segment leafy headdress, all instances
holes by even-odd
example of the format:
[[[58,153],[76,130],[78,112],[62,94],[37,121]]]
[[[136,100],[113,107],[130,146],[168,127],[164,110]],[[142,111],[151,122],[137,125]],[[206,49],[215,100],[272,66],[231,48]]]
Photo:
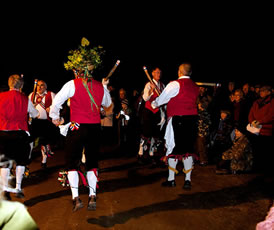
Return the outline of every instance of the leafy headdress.
[[[64,65],[65,69],[68,70],[73,70],[75,74],[78,77],[82,77],[87,78],[92,77],[89,71],[91,71],[97,68],[102,62],[101,56],[105,53],[102,46],[92,47],[94,48],[89,48],[90,43],[84,36],[81,41],[81,45],[75,50],[71,50],[69,51],[68,60]]]

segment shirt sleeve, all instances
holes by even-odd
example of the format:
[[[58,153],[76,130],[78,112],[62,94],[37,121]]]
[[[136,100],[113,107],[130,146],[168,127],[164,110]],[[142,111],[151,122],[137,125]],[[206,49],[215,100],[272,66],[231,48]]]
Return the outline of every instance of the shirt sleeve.
[[[171,98],[175,97],[179,92],[180,86],[178,82],[177,81],[173,81],[168,84],[160,95],[160,96],[155,99],[151,104],[153,108],[159,107],[160,106],[164,104],[167,104]]]
[[[35,118],[38,116],[39,116],[39,112],[34,106],[30,99],[28,99],[28,112],[30,117]]]
[[[75,91],[75,87],[74,82],[72,79],[71,81],[67,82],[62,88],[55,96],[53,100],[52,104],[50,107],[49,117],[50,117],[54,120],[59,119],[60,117],[60,109],[62,108],[62,104],[67,100],[74,95]]]
[[[110,106],[112,102],[110,94],[108,89],[104,87],[103,86],[104,90],[104,94],[102,102],[102,106],[108,107]]]
[[[148,101],[153,94],[153,91],[150,95],[149,92],[151,88],[150,85],[149,81],[145,86],[143,93],[143,97],[144,101]]]

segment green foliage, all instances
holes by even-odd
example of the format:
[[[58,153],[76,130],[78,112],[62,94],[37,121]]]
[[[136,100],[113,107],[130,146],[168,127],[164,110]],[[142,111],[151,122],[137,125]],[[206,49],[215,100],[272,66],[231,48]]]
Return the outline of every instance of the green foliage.
[[[87,66],[89,64],[94,66],[95,70],[102,62],[101,56],[105,53],[102,46],[92,47],[94,48],[88,48],[89,44],[90,44],[88,40],[86,38],[82,38],[81,45],[75,50],[71,50],[69,51],[68,60],[64,65],[65,69],[68,70],[74,70],[72,69],[80,70],[84,70]]]

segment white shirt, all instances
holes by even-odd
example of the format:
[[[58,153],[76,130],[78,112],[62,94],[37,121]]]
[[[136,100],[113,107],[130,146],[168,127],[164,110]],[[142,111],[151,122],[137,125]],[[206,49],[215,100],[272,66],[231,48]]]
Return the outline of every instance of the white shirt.
[[[56,95],[54,99],[50,108],[49,116],[54,120],[56,120],[60,118],[60,110],[62,107],[62,105],[65,101],[74,96],[75,92],[75,87],[74,80],[71,80],[65,84],[62,88]],[[102,106],[108,107],[110,106],[112,102],[111,97],[108,90],[106,85],[102,85],[104,86],[104,93],[102,102]]]
[[[164,104],[167,104],[171,98],[175,97],[179,92],[180,88],[180,84],[176,81],[173,81],[168,84],[160,95],[160,96],[155,99],[151,104],[152,108],[156,108]],[[178,78],[181,79],[188,79],[191,77],[187,76],[182,76]]]
[[[47,119],[47,113],[46,111],[40,104],[36,104],[35,107],[39,112],[40,116],[39,115],[39,119],[43,119],[43,120]],[[43,100],[42,98],[42,103],[46,104],[45,103],[45,97],[46,99],[45,95],[47,94],[47,91],[45,91],[42,95],[37,92],[37,93],[39,96],[43,96],[44,94]],[[51,92],[52,101],[54,99],[55,95],[55,93]],[[33,93],[34,92],[30,93],[29,98],[30,100],[31,98],[33,94]],[[37,96],[35,94],[35,100]]]
[[[35,118],[39,116],[39,112],[34,106],[30,100],[29,98],[28,107],[28,111],[29,115],[31,118]]]
[[[164,104],[167,104],[170,100],[172,98],[176,96],[179,92],[180,88],[180,84],[176,81],[173,81],[168,84],[160,95],[160,96],[155,99],[151,104],[152,108],[156,108]],[[172,118],[170,118],[167,124],[164,138],[166,142],[165,143],[166,149],[167,147],[166,156],[167,156],[172,153],[174,146],[175,148],[174,133],[172,123]],[[182,76],[178,78],[181,79],[188,79],[191,77],[187,76]]]
[[[154,93],[154,90],[150,95],[149,92],[151,88],[150,82],[148,82],[145,86],[143,93],[143,96],[142,96],[144,100],[144,101],[148,101],[150,98]],[[160,89],[161,89],[161,85],[159,81],[158,83],[155,79],[152,79],[155,85]]]

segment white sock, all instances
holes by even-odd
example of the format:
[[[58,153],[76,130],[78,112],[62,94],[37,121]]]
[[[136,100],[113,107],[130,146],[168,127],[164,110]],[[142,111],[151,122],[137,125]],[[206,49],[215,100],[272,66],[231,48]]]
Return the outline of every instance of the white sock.
[[[154,147],[153,146],[155,142],[154,138],[152,136],[151,141],[149,153],[150,156],[153,156],[154,154]]]
[[[190,156],[185,159],[183,157],[183,162],[185,171],[186,171],[192,168],[193,166],[193,158],[194,157]],[[191,175],[192,169],[190,172],[186,173],[185,178],[185,180],[187,180],[191,181]]]
[[[47,156],[45,151],[46,151],[45,145],[44,147],[43,145],[41,149],[42,157],[42,163],[46,163],[47,161]]]
[[[87,173],[87,177],[89,188],[89,196],[94,195],[96,195],[96,191],[97,179],[96,174],[95,176],[94,171],[88,171]]]
[[[16,189],[21,190],[21,185],[25,171],[25,166],[16,166]]]
[[[79,196],[78,190],[79,182],[79,176],[77,171],[68,171],[68,178],[72,194],[72,199],[74,199],[74,198]]]
[[[178,161],[177,159],[169,158],[168,161],[168,165],[172,168],[176,169],[176,164],[177,166]],[[175,180],[175,172],[173,170],[169,169],[169,173],[168,180],[169,181]]]
[[[7,191],[8,186],[9,188],[8,183],[10,173],[10,169],[8,168],[1,168],[1,175],[3,187],[4,192],[5,191]]]

